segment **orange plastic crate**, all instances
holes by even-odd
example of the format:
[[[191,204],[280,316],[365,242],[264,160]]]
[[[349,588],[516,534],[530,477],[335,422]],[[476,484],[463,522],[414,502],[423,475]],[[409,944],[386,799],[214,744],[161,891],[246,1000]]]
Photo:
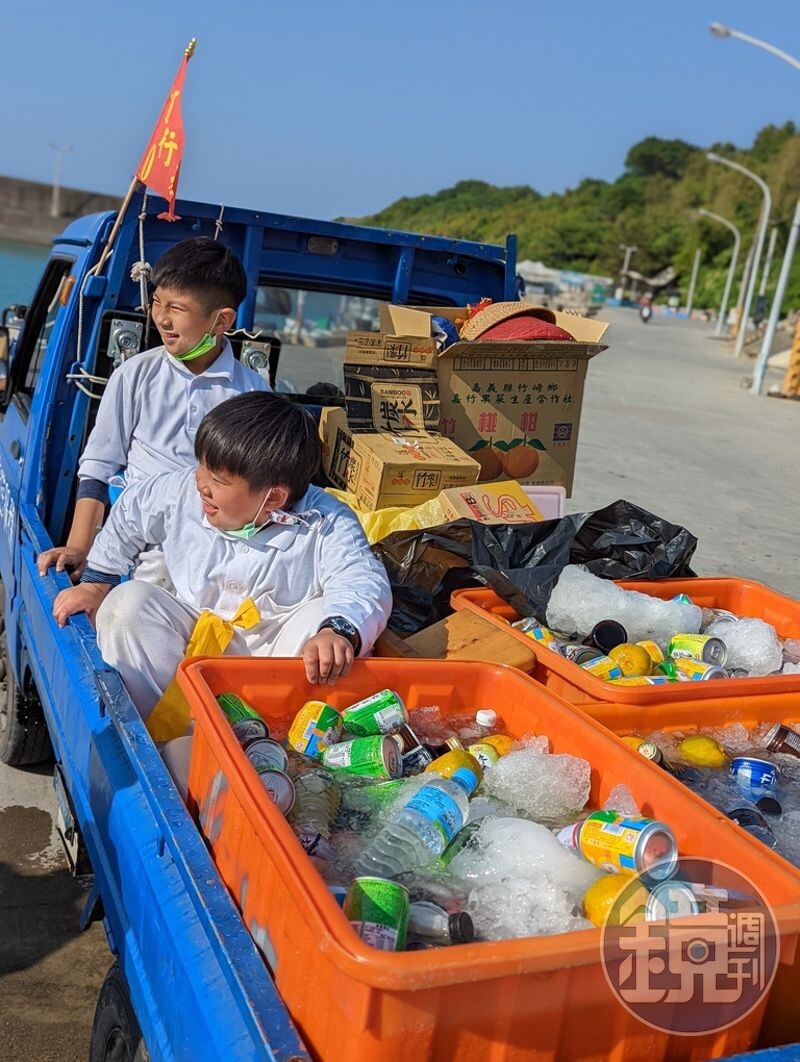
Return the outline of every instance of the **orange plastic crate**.
[[[547,733],[554,751],[583,755],[593,763],[591,802],[601,806],[613,786],[624,779],[645,813],[672,823],[683,855],[714,855],[725,849],[728,863],[754,875],[756,843],[732,830],[729,822],[629,749],[598,724],[547,693],[520,672],[497,665],[468,662],[359,660],[348,677],[332,687],[310,687],[305,680],[302,661],[221,657],[183,663],[178,677],[197,718],[189,781],[190,799],[218,868],[272,970],[280,993],[313,1054],[326,1062],[347,1058],[367,1062],[389,1059],[525,1060],[566,1059],[708,1059],[745,1050],[755,1042],[765,1004],[725,1031],[698,1037],[669,1036],[637,1021],[617,1002],[607,985],[600,962],[600,930],[397,954],[372,950],[357,937],[288,825],[259,783],[214,697],[232,690],[254,705],[277,731],[284,732],[304,700],[321,697],[339,708],[389,685],[413,708],[436,703],[446,712],[460,714],[486,705],[496,708],[508,734]],[[781,961],[793,962],[800,922],[796,877],[772,860],[758,870],[758,883],[775,909],[781,935]]]
[[[515,609],[491,590],[470,588],[453,592],[451,603],[455,610],[468,610],[483,617],[522,641],[536,655],[537,665],[532,677],[558,696],[591,712],[589,705],[604,702],[633,705],[671,704],[687,700],[710,701],[725,698],[747,697],[764,693],[793,692],[800,694],[800,675],[776,675],[759,678],[728,679],[694,683],[673,683],[658,686],[620,687],[604,681],[508,625],[520,618]],[[800,638],[800,603],[756,582],[729,578],[697,578],[647,582],[619,581],[618,586],[667,600],[680,593],[686,593],[697,606],[726,609],[739,615],[763,619],[774,626],[779,637]]]

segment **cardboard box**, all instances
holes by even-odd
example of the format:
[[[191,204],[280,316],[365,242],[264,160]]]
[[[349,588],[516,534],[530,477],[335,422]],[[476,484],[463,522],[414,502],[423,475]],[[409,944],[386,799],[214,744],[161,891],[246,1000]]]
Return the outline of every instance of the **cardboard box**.
[[[436,357],[441,419],[440,431],[481,463],[480,482],[515,479],[522,483],[563,485],[571,494],[585,378],[589,360],[605,348],[602,339],[609,325],[603,321],[555,312],[556,323],[574,336],[574,341],[488,342],[456,342]],[[414,308],[387,305],[381,316],[381,327],[402,331],[409,344],[432,342],[430,316],[441,315],[454,320],[466,316],[465,307]]]
[[[353,431],[389,431],[397,434],[407,432],[416,433],[427,430],[439,431],[440,415],[437,370],[436,342],[430,337],[407,337],[382,332],[348,332],[343,370],[348,421]]]
[[[323,453],[323,467],[330,480],[339,488],[354,493],[365,510],[370,511],[394,505],[411,506],[435,497],[443,490],[453,487],[465,487],[475,483],[480,471],[480,465],[448,440],[424,434],[399,436],[386,433],[353,433],[349,431],[346,417],[342,409],[323,409],[320,425]]]
[[[481,484],[464,488],[453,488],[442,491],[437,500],[441,506],[447,521],[453,521],[464,517],[486,524],[524,523],[540,521],[545,518],[515,480],[497,483]]]

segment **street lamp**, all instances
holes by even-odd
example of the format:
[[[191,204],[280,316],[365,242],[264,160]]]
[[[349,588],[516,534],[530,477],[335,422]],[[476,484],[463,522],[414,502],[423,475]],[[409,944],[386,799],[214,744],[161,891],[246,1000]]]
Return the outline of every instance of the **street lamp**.
[[[762,40],[726,26],[717,22],[710,24],[709,28],[712,34],[721,39],[730,38],[737,39],[760,48],[781,59],[800,70],[800,61],[789,54]]]
[[[721,303],[715,332],[716,336],[721,336],[726,318],[728,302],[737,264],[741,241],[740,229],[731,222],[723,217],[702,207],[698,212],[701,216],[716,221],[730,230],[734,236],[734,245]]]
[[[710,161],[724,165],[746,176],[756,183],[762,191],[763,203],[755,240],[751,272],[746,292],[742,315],[737,332],[734,356],[740,356],[744,345],[751,304],[755,288],[763,246],[771,210],[771,195],[768,187],[761,177],[740,164],[711,152],[706,152],[706,158]]]
[[[757,358],[753,376],[752,393],[760,394],[767,363],[776,331],[789,274],[797,242],[800,223],[800,200],[795,212],[773,301],[761,349]],[[713,35],[719,38],[735,38],[760,48],[784,61],[794,68],[800,71],[800,60],[786,52],[762,40],[743,33],[719,23],[712,23],[709,27]]]

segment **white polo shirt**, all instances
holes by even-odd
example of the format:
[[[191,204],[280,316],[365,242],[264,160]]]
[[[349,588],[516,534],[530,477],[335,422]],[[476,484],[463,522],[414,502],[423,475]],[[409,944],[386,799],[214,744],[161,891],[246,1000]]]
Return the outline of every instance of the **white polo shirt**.
[[[161,545],[176,599],[194,612],[209,610],[224,619],[231,619],[247,598],[252,598],[261,615],[261,622],[250,634],[252,640],[269,644],[302,607],[314,598],[322,601],[322,616],[343,616],[355,626],[362,638],[362,653],[368,651],[386,625],[392,608],[392,593],[384,566],[372,553],[354,512],[319,488],[311,486],[301,500],[250,539],[245,542],[210,526],[203,512],[193,467],[138,483],[126,489],[111,510],[108,521],[97,536],[87,559],[90,570],[116,576],[126,576],[138,554],[149,544]]]
[[[194,442],[198,427],[205,414],[225,400],[243,393],[270,390],[268,383],[261,375],[235,360],[230,343],[226,338],[221,354],[207,370],[196,376],[186,365],[172,356],[161,346],[132,357],[111,374],[99,407],[95,424],[79,461],[78,477],[106,482],[123,468],[128,485],[162,473],[195,465]]]

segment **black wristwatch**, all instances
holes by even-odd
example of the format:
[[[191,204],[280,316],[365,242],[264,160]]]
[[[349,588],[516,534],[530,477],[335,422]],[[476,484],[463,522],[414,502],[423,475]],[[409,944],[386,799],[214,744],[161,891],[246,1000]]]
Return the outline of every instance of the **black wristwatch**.
[[[361,638],[359,633],[355,626],[343,616],[332,616],[321,623],[318,630],[330,629],[336,634],[349,640],[356,654],[359,653],[361,646]]]

